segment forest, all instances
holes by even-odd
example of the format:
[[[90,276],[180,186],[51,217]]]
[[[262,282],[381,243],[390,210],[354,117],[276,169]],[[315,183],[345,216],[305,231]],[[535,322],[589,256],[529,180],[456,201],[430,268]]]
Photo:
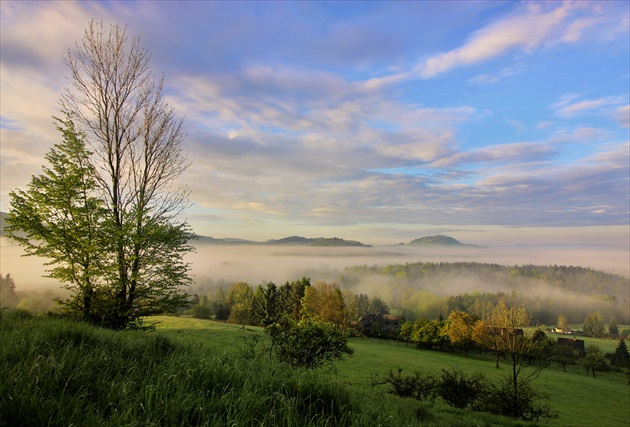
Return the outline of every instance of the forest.
[[[486,320],[499,300],[514,287],[525,302],[535,324],[555,326],[559,315],[564,316],[568,323],[582,323],[589,314],[596,313],[607,323],[612,319],[621,324],[630,324],[628,309],[629,282],[625,277],[588,268],[572,266],[542,266],[532,265],[514,266],[469,262],[417,262],[413,263],[347,267],[342,270],[314,269],[308,271],[309,280],[305,278],[279,286],[270,282],[256,285],[199,277],[194,290],[198,298],[194,300],[192,311],[228,321],[230,315],[238,324],[240,314],[233,314],[232,308],[236,307],[236,313],[240,313],[244,298],[257,301],[267,292],[278,291],[280,301],[285,301],[294,283],[325,283],[336,289],[336,297],[348,312],[347,317],[355,321],[368,314],[393,313],[412,321],[421,318],[432,319],[447,318],[452,311],[461,311]],[[247,319],[259,319],[254,314]]]

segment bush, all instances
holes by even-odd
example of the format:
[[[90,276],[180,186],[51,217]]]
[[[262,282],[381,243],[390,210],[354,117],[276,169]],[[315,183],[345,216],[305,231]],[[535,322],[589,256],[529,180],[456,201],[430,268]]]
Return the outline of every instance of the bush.
[[[391,370],[385,378],[381,378],[377,375],[373,375],[372,380],[372,386],[387,384],[391,385],[389,392],[397,396],[414,398],[417,400],[427,400],[434,402],[437,397],[437,380],[434,376],[415,372],[411,375],[402,376],[402,369],[399,368],[396,374]]]
[[[441,398],[450,405],[459,408],[467,408],[474,407],[477,400],[481,397],[485,396],[488,390],[488,383],[485,377],[479,373],[474,373],[468,376],[460,370],[453,368],[451,372],[443,370],[438,383],[438,393]]]
[[[294,367],[303,367],[311,369],[326,365],[332,367],[333,361],[342,359],[346,355],[352,355],[353,351],[348,345],[346,337],[328,325],[306,320],[297,323],[289,317],[285,317],[280,321],[269,326],[265,331],[272,339],[272,348],[280,361],[285,362]]]
[[[549,397],[545,394],[538,392],[528,383],[520,381],[515,391],[512,378],[508,376],[494,383],[489,381],[481,373],[466,374],[460,370],[454,368],[450,371],[444,370],[438,378],[428,374],[415,373],[411,375],[402,375],[402,370],[398,369],[396,374],[391,370],[384,379],[377,376],[372,377],[372,385],[390,384],[391,388],[388,392],[401,397],[410,397],[420,400],[435,400],[438,396],[449,405],[459,408],[466,408],[524,420],[537,422],[543,419],[552,419],[558,416],[557,412],[553,411],[548,404],[539,402]]]
[[[474,409],[524,420],[537,422],[543,419],[550,419],[557,418],[558,414],[546,403],[541,403],[540,401],[548,398],[548,395],[537,391],[528,383],[524,382],[520,382],[515,390],[513,385],[513,381],[511,377],[507,376],[501,380],[491,384],[486,395],[483,399],[478,400]]]

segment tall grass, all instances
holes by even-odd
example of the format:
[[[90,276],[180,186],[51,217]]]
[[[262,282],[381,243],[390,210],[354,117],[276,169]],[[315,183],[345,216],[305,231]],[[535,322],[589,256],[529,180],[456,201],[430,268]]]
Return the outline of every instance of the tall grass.
[[[410,400],[403,400],[374,389],[359,390],[321,375],[320,371],[292,370],[257,351],[227,351],[157,333],[139,332],[115,332],[61,319],[28,316],[15,312],[1,312],[0,320],[0,426],[6,426],[278,426],[470,426],[511,426],[524,424],[486,414],[477,414],[449,408],[437,414],[428,405]]]

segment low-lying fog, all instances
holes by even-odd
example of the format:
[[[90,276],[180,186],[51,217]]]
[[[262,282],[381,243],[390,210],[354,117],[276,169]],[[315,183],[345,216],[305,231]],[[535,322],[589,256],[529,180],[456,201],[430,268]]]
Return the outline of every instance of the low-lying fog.
[[[345,267],[357,265],[384,265],[411,262],[454,262],[459,261],[493,263],[505,265],[523,265],[527,264],[548,265],[570,265],[586,267],[622,275],[628,277],[630,273],[628,248],[601,245],[588,247],[582,246],[508,246],[481,248],[447,248],[396,246],[358,247],[252,246],[228,246],[197,244],[197,252],[187,255],[187,261],[191,263],[193,278],[201,282],[210,278],[214,280],[243,281],[256,285],[270,280],[278,284],[297,279],[305,275],[311,277],[312,271],[341,270]],[[2,237],[0,260],[0,271],[3,275],[10,273],[15,280],[18,290],[28,290],[41,285],[56,285],[52,279],[41,278],[46,269],[41,259],[34,257],[22,257],[22,248]]]

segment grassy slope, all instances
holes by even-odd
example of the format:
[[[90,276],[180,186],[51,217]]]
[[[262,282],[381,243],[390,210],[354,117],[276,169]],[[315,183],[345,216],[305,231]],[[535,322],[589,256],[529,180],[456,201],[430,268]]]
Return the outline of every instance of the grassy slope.
[[[576,427],[598,426],[616,427],[630,426],[630,394],[626,379],[622,374],[614,372],[597,372],[597,378],[588,377],[580,366],[569,366],[566,373],[554,364],[542,372],[535,384],[538,389],[551,395],[549,402],[560,414],[559,418],[549,422],[549,426]],[[491,378],[507,374],[508,367],[494,368],[493,360],[482,355],[472,354],[466,357],[461,354],[418,350],[402,343],[355,338],[350,340],[350,345],[355,351],[354,356],[339,363],[337,374],[327,374],[342,383],[350,384],[356,389],[368,389],[372,374],[384,375],[391,369],[411,373],[416,370],[426,372],[440,372],[442,368],[456,367],[463,370],[481,372]],[[159,330],[171,336],[186,340],[201,341],[210,346],[238,349],[246,348],[245,336],[255,334],[261,338],[256,348],[262,348],[268,341],[260,328],[247,327],[245,332],[240,330],[240,326],[216,323],[204,320],[161,317],[154,319],[163,322],[158,325]],[[586,344],[597,344],[606,352],[614,351],[617,341],[586,338]]]
[[[158,333],[115,332],[77,323],[43,317],[26,318],[0,312],[0,426],[66,426],[70,425],[103,426],[267,426],[271,427],[340,426],[410,426],[435,427],[501,426],[510,427],[528,425],[505,418],[459,410],[442,405],[432,409],[421,403],[403,400],[369,388],[354,388],[324,377],[321,371],[290,370],[263,355],[255,356],[244,339],[255,336],[266,339],[257,329],[186,319],[164,318]]]

